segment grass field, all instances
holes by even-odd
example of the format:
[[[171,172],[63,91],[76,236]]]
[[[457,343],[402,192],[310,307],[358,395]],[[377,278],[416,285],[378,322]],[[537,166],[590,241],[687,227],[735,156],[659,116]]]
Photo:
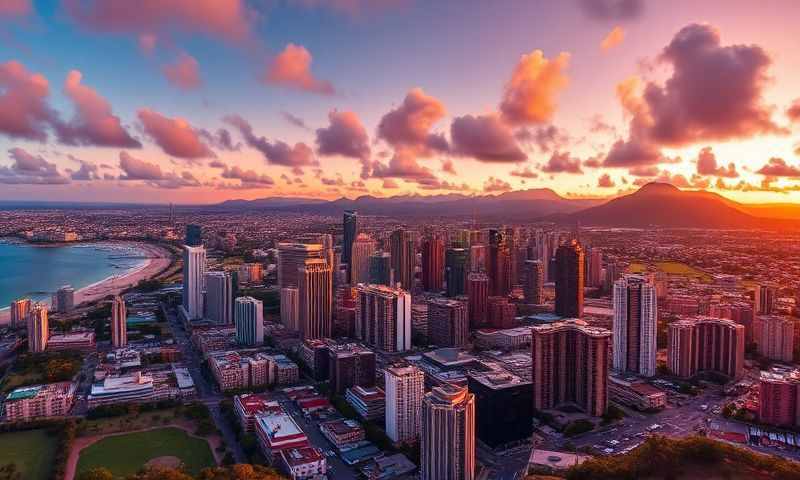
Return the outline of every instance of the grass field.
[[[197,474],[204,468],[215,465],[213,454],[206,440],[189,436],[185,431],[172,427],[107,437],[81,451],[77,467],[77,474],[98,467],[108,468],[115,476],[127,476],[135,473],[149,461],[158,457],[174,456],[180,459],[191,474]]]
[[[27,431],[0,434],[0,465],[12,463],[16,464],[17,470],[22,474],[22,478],[28,480],[45,480],[49,479],[56,447],[56,439],[49,436],[45,430],[31,430]]]
[[[657,262],[652,266],[657,270],[670,275],[679,275],[689,277],[693,277],[702,282],[709,283],[713,280],[711,276],[682,262]],[[642,273],[648,270],[649,265],[641,262],[632,262],[628,268],[628,273]]]

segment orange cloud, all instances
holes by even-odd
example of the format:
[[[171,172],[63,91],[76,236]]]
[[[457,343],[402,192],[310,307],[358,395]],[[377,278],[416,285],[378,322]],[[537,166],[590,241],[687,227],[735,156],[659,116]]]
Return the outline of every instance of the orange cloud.
[[[312,57],[309,51],[302,46],[289,43],[282,52],[274,58],[269,66],[264,81],[268,83],[320,94],[329,95],[335,93],[335,89],[329,81],[317,79],[311,72]]]
[[[556,109],[556,98],[559,92],[567,86],[568,78],[563,71],[568,67],[569,54],[562,52],[555,59],[547,60],[541,50],[536,50],[528,54],[522,56],[505,88],[500,108],[503,115],[509,123],[519,124],[543,123],[551,119]]]
[[[619,26],[617,26],[609,32],[604,38],[601,43],[601,48],[603,51],[607,51],[620,45],[624,41],[625,35],[625,31]]]
[[[163,67],[163,73],[169,82],[179,88],[186,90],[193,89],[199,87],[202,83],[199,72],[199,64],[194,57],[182,51],[175,63]]]

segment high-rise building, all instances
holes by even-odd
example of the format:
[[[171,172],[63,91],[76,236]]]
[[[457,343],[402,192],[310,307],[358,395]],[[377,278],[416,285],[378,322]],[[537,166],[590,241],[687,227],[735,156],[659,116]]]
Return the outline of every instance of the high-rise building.
[[[755,334],[758,339],[758,353],[762,356],[772,360],[787,362],[791,363],[793,360],[795,329],[795,322],[792,317],[779,315],[761,315],[756,318],[755,326],[760,330]]]
[[[468,374],[468,391],[476,396],[476,425],[477,437],[484,443],[493,448],[513,442],[517,442],[529,439],[532,433],[533,401],[533,384],[514,374],[503,372],[472,372]]]
[[[508,297],[497,297],[493,296],[487,298],[487,309],[489,324],[492,328],[505,329],[514,328],[516,325],[516,305],[510,302]]]
[[[295,242],[279,242],[277,247],[278,255],[277,276],[278,274],[278,284],[280,288],[293,286],[298,288],[299,284],[298,272],[308,259],[325,259],[325,252],[322,244],[311,244]]]
[[[451,248],[446,250],[445,267],[447,288],[446,292],[448,297],[452,297],[466,294],[466,280],[468,271],[469,257],[469,251],[465,249],[455,248]]]
[[[745,338],[744,327],[730,320],[707,317],[696,317],[673,322],[668,325],[667,363],[670,371],[679,377],[688,378],[702,372],[717,372],[732,378],[740,378],[743,373]]]
[[[299,285],[298,291],[299,299],[299,329],[303,339],[330,338],[332,330],[332,316],[333,294],[331,266],[323,259],[309,259],[298,269]]]
[[[470,272],[486,272],[486,246],[482,244],[475,244],[470,246],[469,252],[470,262]]]
[[[187,246],[183,246],[183,291],[182,306],[184,314],[188,320],[194,320],[202,318],[204,310],[204,301],[203,292],[205,288],[204,282],[206,267],[206,252],[203,246]]]
[[[261,301],[251,297],[248,296],[235,298],[235,311],[234,315],[236,342],[243,346],[255,346],[263,344],[264,338],[263,309],[263,305]]]
[[[211,271],[205,273],[205,285],[206,289],[205,302],[205,318],[219,325],[229,325],[233,324],[232,318],[233,312],[233,284],[231,274],[227,272],[219,271]]]
[[[49,338],[49,333],[48,310],[47,306],[38,302],[33,306],[27,321],[27,328],[28,348],[30,352],[37,353],[45,351]]]
[[[509,294],[511,290],[511,259],[504,232],[493,229],[489,231],[489,241],[486,258],[486,267],[490,282],[490,294],[493,296],[504,296]]]
[[[357,297],[356,290],[347,284],[338,286],[335,294],[334,305],[335,305],[334,314],[333,336],[337,338],[340,337],[347,337],[354,338],[356,335],[355,322],[356,300]]]
[[[468,311],[471,329],[476,329],[485,327],[488,322],[488,308],[489,286],[489,277],[484,273],[473,272],[468,275],[467,280]]]
[[[369,273],[369,279],[367,283],[389,286],[394,286],[394,273],[392,267],[391,256],[389,252],[379,251],[374,253],[370,256]]]
[[[415,232],[399,229],[392,232],[390,236],[390,251],[392,260],[392,264],[395,276],[395,280],[404,290],[411,291],[414,286],[415,269],[416,265]]]
[[[368,344],[387,352],[397,352],[411,349],[411,295],[406,291],[378,285],[365,285],[361,284],[356,287],[357,294],[356,305],[356,336]]]
[[[125,302],[123,297],[116,295],[112,301],[111,308],[111,334],[112,344],[114,348],[124,348],[127,344],[127,315]]]
[[[538,305],[544,303],[544,295],[543,291],[544,285],[544,272],[543,263],[539,260],[525,260],[523,268],[523,293],[526,302]]]
[[[27,319],[31,312],[32,305],[32,301],[26,298],[12,301],[10,305],[10,326],[13,328],[19,328],[27,324]]]
[[[613,337],[614,341],[613,356],[613,368],[620,372],[630,372],[649,377],[655,376],[656,372],[657,298],[655,285],[646,277],[639,275],[627,275],[614,283],[613,296]]]
[[[355,386],[370,387],[375,386],[376,360],[374,352],[359,344],[349,343],[351,344],[332,344],[328,346],[329,358],[328,364],[330,379],[331,390],[339,394],[344,394],[347,389]]]
[[[467,305],[462,302],[450,299],[438,298],[428,302],[428,342],[441,347],[461,347],[467,344],[469,332],[469,322],[467,309]]]
[[[756,315],[768,315],[773,312],[777,296],[777,290],[774,285],[760,284],[755,287],[754,292],[754,311]]]
[[[452,232],[451,237],[450,246],[454,248],[464,248],[469,249],[471,244],[470,239],[471,230],[459,229]]]
[[[341,262],[350,265],[352,254],[352,245],[355,240],[358,233],[358,215],[356,211],[349,210],[344,212],[343,219],[343,242]]]
[[[602,286],[603,280],[603,257],[602,250],[596,247],[590,249],[587,261],[587,285],[593,287],[598,287]]]
[[[202,229],[200,225],[192,224],[187,224],[185,231],[185,239],[184,244],[185,246],[194,247],[202,246]]]
[[[800,370],[776,371],[762,371],[760,375],[759,392],[759,422],[784,428],[793,428],[800,427]]]
[[[69,285],[65,285],[58,289],[55,295],[55,300],[56,310],[60,313],[67,313],[73,310],[74,306],[74,296],[75,292],[73,288]]]
[[[280,307],[281,323],[290,330],[299,331],[299,289],[296,287],[285,287],[280,289]]]
[[[424,391],[424,372],[416,367],[412,366],[399,367],[399,366],[385,368],[385,397],[386,401],[385,416],[385,430],[388,437],[395,443],[415,443],[416,439],[419,434],[420,422],[420,412]]]
[[[563,405],[575,406],[588,415],[601,416],[605,413],[608,401],[607,384],[611,332],[605,329],[590,326],[581,320],[572,319],[545,325],[532,326],[532,364],[533,406],[537,411],[553,409]]]
[[[374,252],[376,247],[375,242],[369,235],[360,232],[352,244],[352,248],[350,268],[350,281],[352,284],[365,283],[369,282],[370,259]]]
[[[431,292],[439,292],[443,289],[444,279],[444,250],[445,252],[444,242],[438,237],[429,237],[424,240],[422,244],[422,282],[423,290]]]
[[[421,417],[420,474],[422,480],[473,480],[475,476],[475,396],[465,388],[449,384],[434,387],[424,398]]]
[[[583,312],[584,262],[584,255],[583,250],[578,241],[574,240],[569,243],[560,246],[556,252],[555,303],[555,314],[567,318],[580,318]]]
[[[238,283],[260,283],[263,278],[263,271],[261,263],[244,263],[239,267],[238,274]]]

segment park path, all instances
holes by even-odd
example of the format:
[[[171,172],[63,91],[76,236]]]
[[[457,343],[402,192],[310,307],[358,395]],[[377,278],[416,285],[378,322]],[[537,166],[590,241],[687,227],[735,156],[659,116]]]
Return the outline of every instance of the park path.
[[[217,464],[221,464],[221,460],[220,453],[215,450],[222,443],[218,436],[213,436],[209,438],[195,435],[192,430],[185,425],[175,423],[134,430],[109,433],[75,438],[68,458],[64,476],[64,480],[74,480],[76,475],[77,465],[81,451],[86,448],[103,439],[110,437],[131,434],[166,428],[177,428],[186,432],[189,436],[207,441]]]

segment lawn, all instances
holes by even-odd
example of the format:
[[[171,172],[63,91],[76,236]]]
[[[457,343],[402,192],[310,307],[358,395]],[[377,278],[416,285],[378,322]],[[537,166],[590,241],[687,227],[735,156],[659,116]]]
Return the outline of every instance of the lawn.
[[[654,265],[657,270],[670,275],[678,275],[697,278],[695,279],[708,283],[712,282],[712,277],[709,275],[682,262],[677,262],[672,261],[668,262],[658,262]],[[647,264],[640,262],[632,262],[628,267],[628,273],[643,273],[647,271],[649,266]]]
[[[56,446],[56,439],[48,434],[45,430],[32,430],[0,434],[0,465],[14,463],[24,479],[29,480],[46,480],[50,478]]]
[[[134,474],[149,461],[158,457],[174,456],[180,459],[186,467],[189,473],[196,475],[204,468],[215,465],[213,454],[206,440],[189,436],[185,431],[172,427],[107,437],[81,451],[77,467],[78,474],[93,468],[102,467],[108,468],[115,476],[126,476]]]

